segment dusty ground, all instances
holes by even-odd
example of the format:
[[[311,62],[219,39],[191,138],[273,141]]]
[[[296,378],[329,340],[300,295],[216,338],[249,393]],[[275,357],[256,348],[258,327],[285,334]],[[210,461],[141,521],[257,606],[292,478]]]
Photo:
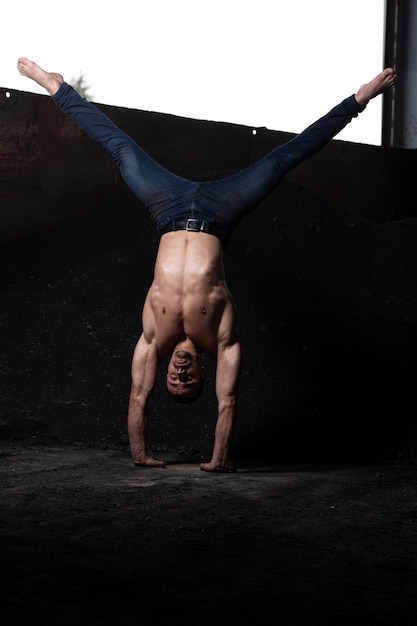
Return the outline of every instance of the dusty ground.
[[[1,516],[2,624],[75,625],[160,625],[174,622],[186,626],[266,624],[414,626],[417,622],[417,543],[416,466],[395,464],[351,466],[239,466],[235,474],[215,475],[200,472],[197,459],[172,457],[169,467],[158,470],[133,468],[128,453],[107,450],[1,444]]]

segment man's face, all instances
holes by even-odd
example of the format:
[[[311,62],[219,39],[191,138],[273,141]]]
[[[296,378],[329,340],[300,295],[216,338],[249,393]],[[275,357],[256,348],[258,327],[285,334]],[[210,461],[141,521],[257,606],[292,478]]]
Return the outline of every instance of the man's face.
[[[168,365],[167,374],[167,385],[168,393],[172,396],[181,396],[185,398],[192,398],[198,395],[205,373],[205,369],[201,364],[201,353],[194,353],[181,349],[175,349]]]

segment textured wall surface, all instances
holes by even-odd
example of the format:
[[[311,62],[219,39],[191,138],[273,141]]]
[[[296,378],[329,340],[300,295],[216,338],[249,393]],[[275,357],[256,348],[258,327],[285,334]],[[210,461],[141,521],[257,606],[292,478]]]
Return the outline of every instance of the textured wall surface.
[[[227,281],[237,305],[244,350],[240,416],[235,435],[234,455],[250,458],[272,457],[277,460],[386,459],[401,455],[416,456],[417,440],[414,418],[414,388],[417,346],[416,319],[417,220],[415,203],[399,204],[411,185],[416,153],[333,141],[320,154],[298,168],[262,205],[239,225],[225,255]],[[48,96],[0,90],[2,123],[0,131],[0,218],[1,276],[0,437],[10,439],[127,448],[126,417],[132,351],[141,329],[141,307],[150,283],[157,246],[156,232],[146,213],[123,184],[117,170],[102,150],[59,112]],[[290,135],[232,125],[185,119],[167,115],[103,106],[105,112],[159,161],[181,175],[204,179],[244,167]],[[153,449],[207,455],[211,448],[215,421],[214,366],[208,361],[209,379],[204,397],[191,407],[172,405],[159,380],[153,406],[150,440]]]

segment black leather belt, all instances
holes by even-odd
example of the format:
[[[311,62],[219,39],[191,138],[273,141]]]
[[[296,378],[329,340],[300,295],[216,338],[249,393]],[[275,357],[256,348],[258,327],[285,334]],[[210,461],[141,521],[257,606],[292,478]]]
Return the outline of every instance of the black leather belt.
[[[203,232],[214,235],[222,239],[222,235],[219,228],[214,224],[204,220],[193,218],[186,219],[174,219],[166,225],[159,229],[160,236],[169,232],[180,230],[185,230],[195,232]]]

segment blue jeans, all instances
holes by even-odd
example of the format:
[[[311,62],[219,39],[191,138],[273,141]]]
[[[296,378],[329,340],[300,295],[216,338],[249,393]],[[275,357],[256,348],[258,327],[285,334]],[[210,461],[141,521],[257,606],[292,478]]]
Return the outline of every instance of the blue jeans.
[[[64,82],[53,98],[64,113],[68,114],[89,137],[99,143],[118,166],[125,182],[134,194],[148,210],[160,233],[185,227],[186,220],[191,224],[191,230],[201,230],[214,234],[226,244],[235,225],[250,211],[254,208],[279,184],[288,172],[320,150],[354,118],[365,108],[359,105],[352,95],[336,106],[328,113],[288,142],[278,147],[246,169],[217,180],[201,182],[188,180],[171,172],[159,164],[93,104],[83,99],[71,86]]]

